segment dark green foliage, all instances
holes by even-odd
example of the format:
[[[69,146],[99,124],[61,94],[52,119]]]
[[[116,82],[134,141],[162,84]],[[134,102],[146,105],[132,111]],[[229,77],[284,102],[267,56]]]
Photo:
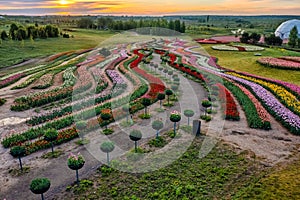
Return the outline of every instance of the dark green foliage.
[[[276,45],[281,46],[283,41],[280,37],[276,36],[274,35],[276,34],[272,34],[269,36],[265,37],[265,43],[269,45]]]
[[[165,94],[163,93],[159,93],[157,96],[157,98],[160,102],[160,109],[162,105],[162,100],[166,99],[165,98]]]
[[[50,187],[51,183],[50,183],[49,179],[45,178],[36,178],[31,181],[30,188],[31,192],[33,192],[35,194],[42,194],[48,191]]]
[[[147,108],[150,104],[151,106],[151,100],[148,98],[142,98],[141,103],[145,108],[145,113],[143,114],[147,115]]]
[[[5,105],[3,104],[7,101],[4,99],[0,98],[0,106]]]
[[[10,153],[13,157],[19,158],[20,157],[25,156],[26,152],[26,150],[24,146],[15,146],[11,148]]]
[[[165,95],[167,95],[168,104],[170,104],[169,99],[170,99],[170,95],[173,95],[173,91],[169,89],[166,89],[165,91]]]
[[[77,27],[80,28],[86,28],[88,29],[93,28],[93,20],[90,18],[82,18],[78,20],[77,23]]]
[[[293,48],[296,46],[298,39],[298,31],[296,26],[294,26],[290,32],[288,44],[290,46]]]
[[[253,34],[252,32],[250,36],[249,33],[245,32],[246,33],[243,33],[241,38],[240,39],[241,42],[244,43],[250,43],[254,44],[258,42],[260,40],[261,36],[260,34],[254,32]]]
[[[53,143],[58,137],[58,133],[56,129],[52,128],[51,128],[47,130],[46,129],[44,136],[44,140],[45,140],[51,143],[52,153],[54,153],[53,144]]]
[[[150,147],[164,147],[167,143],[167,142],[163,137],[159,136],[157,138],[153,139],[151,139],[148,143]]]
[[[46,130],[46,131],[44,135],[44,139],[49,142],[55,141],[57,139],[58,135],[58,134],[57,130],[56,130],[52,128],[53,129],[50,129]]]
[[[142,132],[138,130],[135,130],[135,129],[131,131],[129,137],[132,141],[139,141],[142,137]]]
[[[1,38],[2,40],[6,40],[8,37],[8,36],[5,30],[4,29],[1,33]]]
[[[253,128],[269,130],[271,129],[271,125],[269,121],[262,121],[257,112],[256,108],[254,104],[248,96],[236,86],[230,82],[226,81],[225,80],[224,84],[232,93],[237,99],[242,107],[246,115],[247,120],[249,128]]]

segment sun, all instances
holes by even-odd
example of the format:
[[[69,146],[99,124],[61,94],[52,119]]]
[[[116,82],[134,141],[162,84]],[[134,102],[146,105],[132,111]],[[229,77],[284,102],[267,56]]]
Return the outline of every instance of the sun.
[[[59,4],[60,3],[62,5],[67,5],[69,2],[66,0],[60,0]]]

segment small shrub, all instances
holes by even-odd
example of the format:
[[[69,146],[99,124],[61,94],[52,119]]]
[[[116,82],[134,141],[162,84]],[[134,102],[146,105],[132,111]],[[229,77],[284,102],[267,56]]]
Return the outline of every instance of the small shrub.
[[[164,147],[167,143],[165,139],[160,136],[156,138],[149,141],[148,143],[150,147]]]
[[[109,135],[113,133],[115,131],[113,129],[109,128],[107,129],[105,129],[101,132],[105,135]]]

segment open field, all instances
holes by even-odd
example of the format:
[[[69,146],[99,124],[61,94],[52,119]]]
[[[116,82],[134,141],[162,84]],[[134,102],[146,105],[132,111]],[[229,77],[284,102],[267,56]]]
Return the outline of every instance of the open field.
[[[244,52],[222,51],[218,51],[211,48],[214,45],[204,44],[206,45],[201,45],[207,52],[210,55],[214,56],[218,58],[218,63],[222,66],[226,68],[258,75],[266,77],[280,80],[290,82],[295,84],[300,85],[300,71],[283,70],[266,67],[261,65],[256,62],[260,57],[261,56],[254,56],[255,52]],[[267,57],[294,56],[299,56],[300,54],[299,52],[295,52],[282,49],[278,48],[268,48],[263,51],[259,52],[263,55],[261,57]]]
[[[72,35],[75,37],[67,38],[60,37],[58,38],[38,39],[35,41],[26,40],[22,42],[20,41],[10,41],[6,40],[1,42],[3,43],[0,46],[0,54],[2,55],[0,59],[0,68],[13,65],[32,58],[49,56],[57,53],[75,50],[92,48],[96,46],[101,42],[110,37],[114,35],[114,33],[107,31],[101,31],[78,29],[72,29],[73,31],[68,33],[72,36]]]

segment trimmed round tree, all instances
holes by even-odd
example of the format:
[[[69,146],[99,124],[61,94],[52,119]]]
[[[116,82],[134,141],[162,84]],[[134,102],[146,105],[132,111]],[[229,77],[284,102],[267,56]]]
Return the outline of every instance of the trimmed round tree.
[[[168,72],[168,69],[164,69],[163,71],[165,74],[165,78]]]
[[[105,141],[107,142],[103,142],[100,146],[101,151],[104,151],[102,152],[107,153],[107,164],[109,167],[109,153],[113,151],[115,147],[113,142],[109,141]]]
[[[84,166],[85,162],[85,161],[82,155],[79,153],[76,155],[75,155],[71,153],[68,158],[67,163],[68,167],[73,170],[76,170],[76,181],[78,186],[79,184],[79,179],[78,170],[82,168]]]
[[[156,129],[156,140],[159,136],[159,130],[163,128],[164,125],[162,121],[158,120],[154,121],[153,120],[152,127],[155,131]]]
[[[130,110],[130,106],[126,104],[127,105],[123,105],[122,108],[122,109],[126,114],[126,122],[129,123],[129,118]]]
[[[174,121],[174,136],[176,136],[176,123],[180,121],[181,120],[181,116],[180,112],[179,112],[175,110],[171,112],[170,119],[173,123]]]
[[[52,129],[47,129],[44,135],[44,140],[45,140],[51,143],[52,154],[53,152],[54,154],[54,149],[53,145],[54,146],[53,142],[58,138],[58,133],[56,129],[50,128]]]
[[[15,146],[11,148],[10,153],[12,156],[19,159],[19,161],[21,172],[23,169],[21,158],[22,157],[26,155],[26,150],[24,146]]]
[[[104,109],[101,111],[101,115],[100,116],[103,121],[104,121],[105,125],[105,129],[107,129],[108,121],[109,120],[111,119],[112,115],[110,110],[108,109]]]
[[[168,70],[168,75],[171,77],[173,75],[173,71],[171,69],[169,72]]]
[[[79,132],[80,133],[81,133],[83,139],[84,137],[84,136],[87,130],[87,121],[83,120],[79,121],[76,122],[76,127]]]
[[[188,127],[189,125],[190,117],[193,117],[194,115],[194,111],[192,110],[185,110],[184,113],[185,116],[188,117]]]
[[[157,96],[157,98],[160,102],[160,109],[162,106],[162,102],[165,98],[165,94],[163,93],[159,93]]]
[[[205,109],[205,115],[206,117],[207,109],[212,106],[211,100],[210,102],[208,99],[204,99],[206,100],[203,100],[201,104],[202,104],[202,105]]]
[[[167,95],[168,105],[170,105],[170,104],[169,100],[171,95],[173,95],[173,91],[169,89],[166,89],[165,91],[165,95]]]
[[[154,64],[155,72],[156,72],[157,67],[158,69],[158,64]]]
[[[137,152],[137,141],[139,141],[142,137],[142,132],[138,130],[135,129],[131,131],[129,137],[131,140],[135,142],[135,152]]]
[[[44,198],[43,194],[48,191],[51,185],[50,180],[46,178],[36,178],[31,181],[30,188],[31,192],[33,192],[35,194],[41,194],[41,196],[42,200],[44,200]]]
[[[173,85],[172,84],[171,89],[176,92],[179,88],[179,86],[177,85]]]
[[[151,106],[151,100],[150,99],[145,97],[146,98],[142,98],[141,103],[145,108],[145,113],[143,114],[147,115],[147,108],[150,104]]]

